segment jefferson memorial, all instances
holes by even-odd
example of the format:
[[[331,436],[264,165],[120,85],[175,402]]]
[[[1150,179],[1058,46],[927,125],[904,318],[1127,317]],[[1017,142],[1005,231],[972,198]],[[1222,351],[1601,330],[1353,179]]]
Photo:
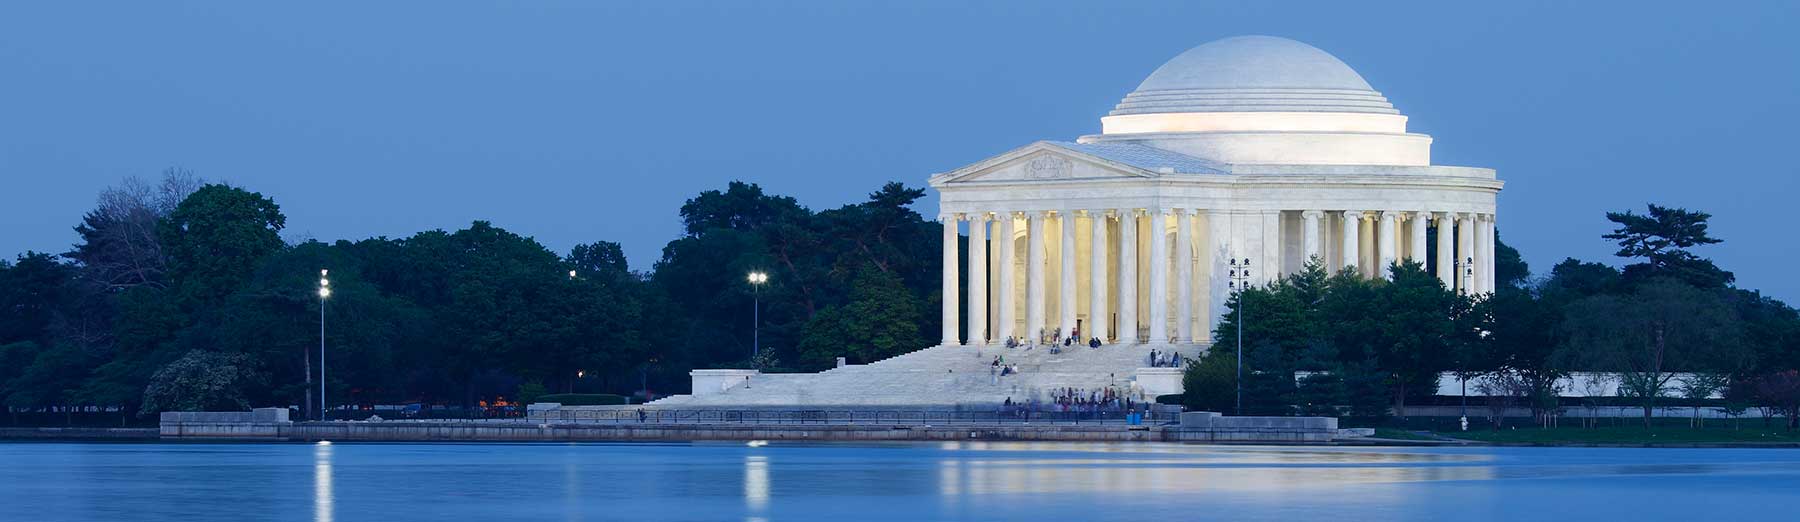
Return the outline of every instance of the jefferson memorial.
[[[1064,141],[1038,141],[928,179],[939,193],[943,238],[942,345],[871,364],[841,367],[817,374],[762,375],[750,370],[696,370],[694,395],[670,397],[665,404],[958,404],[1028,400],[1060,386],[1131,388],[1146,396],[1179,391],[1179,369],[1145,367],[1150,351],[1199,357],[1235,288],[1267,284],[1314,261],[1333,272],[1348,268],[1375,279],[1397,261],[1414,260],[1430,266],[1446,285],[1471,294],[1493,290],[1496,197],[1502,186],[1492,169],[1432,165],[1430,136],[1407,132],[1407,117],[1351,67],[1325,51],[1291,39],[1240,35],[1189,48],[1154,71],[1100,120],[1101,133]],[[1028,342],[1071,337],[1103,340],[1104,348],[1030,351],[1002,347],[1008,337]],[[999,355],[1022,368],[1004,381],[988,376],[989,359]]]

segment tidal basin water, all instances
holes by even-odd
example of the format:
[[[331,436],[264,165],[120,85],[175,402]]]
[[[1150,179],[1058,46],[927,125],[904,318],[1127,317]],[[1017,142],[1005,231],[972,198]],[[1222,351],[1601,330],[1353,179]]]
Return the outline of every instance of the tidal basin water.
[[[1800,496],[1800,449],[1380,448],[1223,447],[1162,444],[986,443],[846,444],[804,443],[546,444],[108,444],[0,443],[0,520],[293,520],[401,522],[419,520],[1033,520],[1306,520],[1442,520],[1619,520],[1775,520],[1790,517]]]

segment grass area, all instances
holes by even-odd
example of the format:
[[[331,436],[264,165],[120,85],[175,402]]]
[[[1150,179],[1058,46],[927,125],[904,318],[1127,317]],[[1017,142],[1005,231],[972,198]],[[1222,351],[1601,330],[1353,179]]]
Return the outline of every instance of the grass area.
[[[1402,440],[1439,440],[1413,431],[1394,428],[1376,428],[1373,437],[1378,438]]]
[[[1591,428],[1572,427],[1544,428],[1525,426],[1495,430],[1472,426],[1470,431],[1438,431],[1441,435],[1461,439],[1500,443],[1539,444],[1553,445],[1560,444],[1701,444],[1726,443],[1800,444],[1800,431],[1789,431],[1779,426],[1768,427],[1746,423],[1740,429],[1734,429],[1728,425],[1696,429],[1683,426],[1663,426],[1654,428],[1611,426]]]

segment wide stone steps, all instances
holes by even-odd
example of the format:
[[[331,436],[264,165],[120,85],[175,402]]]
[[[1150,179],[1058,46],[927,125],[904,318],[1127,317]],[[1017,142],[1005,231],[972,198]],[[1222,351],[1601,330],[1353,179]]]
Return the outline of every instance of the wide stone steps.
[[[649,403],[658,408],[758,406],[875,406],[886,405],[935,406],[993,404],[1005,401],[1048,400],[1053,390],[1065,388],[1098,389],[1110,386],[1129,390],[1137,368],[1148,366],[1147,357],[1152,350],[1177,352],[1196,358],[1204,347],[1194,344],[1178,345],[1110,345],[1095,349],[1082,346],[1065,348],[1060,354],[1041,346],[1030,349],[993,346],[937,346],[862,365],[851,365],[811,374],[770,374],[755,376],[746,385],[703,396],[673,396]],[[1002,377],[990,373],[996,355],[1020,372]]]

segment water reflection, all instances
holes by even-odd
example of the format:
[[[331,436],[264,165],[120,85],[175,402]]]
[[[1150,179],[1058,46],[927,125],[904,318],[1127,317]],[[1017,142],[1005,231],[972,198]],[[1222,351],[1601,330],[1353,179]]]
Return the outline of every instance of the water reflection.
[[[740,443],[646,444],[401,444],[318,446],[291,444],[197,444],[159,445],[0,444],[0,520],[77,520],[218,521],[254,519],[272,512],[331,522],[340,506],[354,519],[400,522],[432,520],[971,520],[1190,520],[1198,513],[1224,520],[1333,518],[1347,520],[1683,519],[1700,520],[1768,518],[1767,506],[1789,503],[1800,488],[1800,452],[1781,450],[1482,448],[1308,448],[1190,446],[1155,444],[1045,444],[964,442],[937,444],[831,444],[779,442],[753,449]],[[778,476],[783,503],[773,502]],[[347,453],[344,467],[334,461],[338,451]],[[315,473],[294,472],[310,462]]]
[[[334,518],[333,475],[332,464],[333,446],[320,444],[314,446],[314,506],[315,520],[319,522],[331,522]]]
[[[745,457],[744,476],[744,495],[746,507],[753,512],[759,512],[767,507],[770,495],[769,464],[767,457],[760,455],[749,455]]]

